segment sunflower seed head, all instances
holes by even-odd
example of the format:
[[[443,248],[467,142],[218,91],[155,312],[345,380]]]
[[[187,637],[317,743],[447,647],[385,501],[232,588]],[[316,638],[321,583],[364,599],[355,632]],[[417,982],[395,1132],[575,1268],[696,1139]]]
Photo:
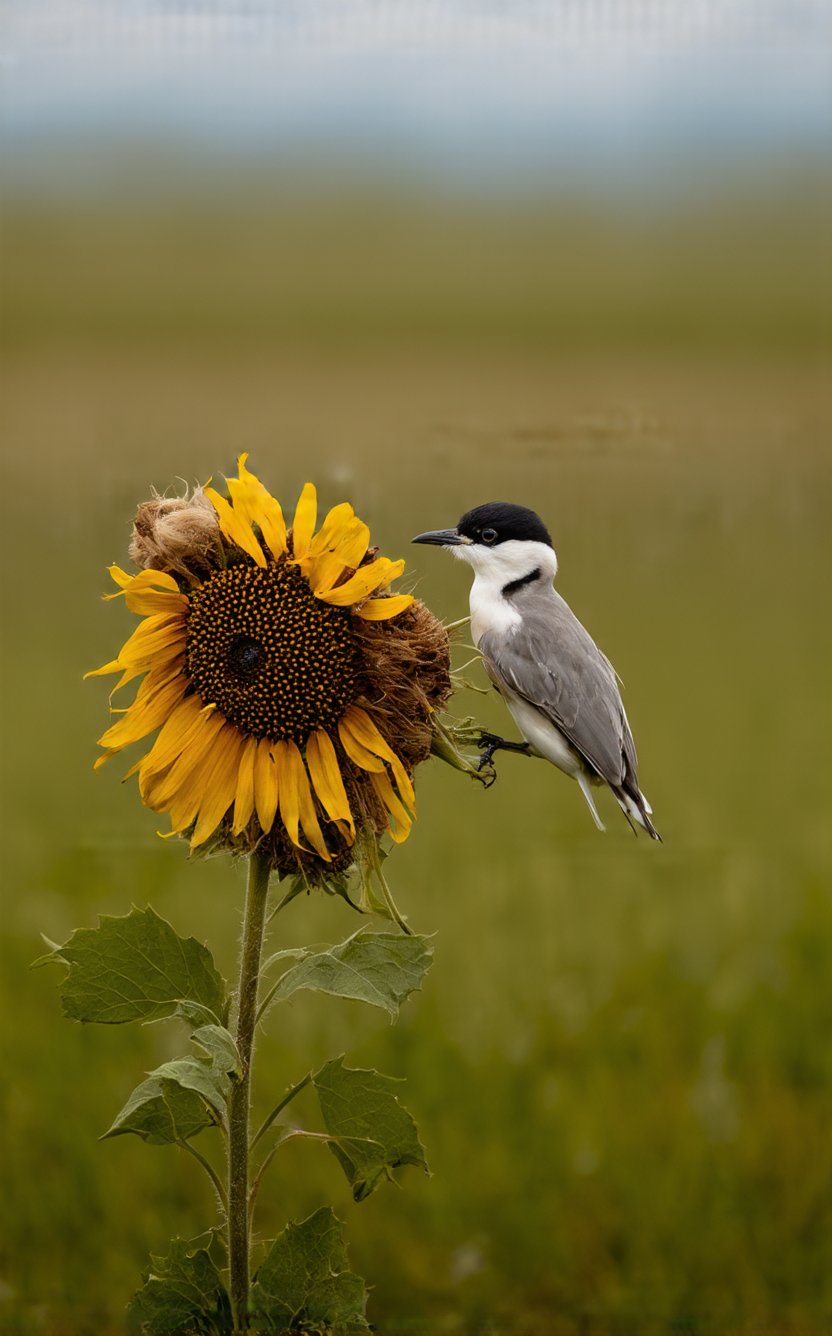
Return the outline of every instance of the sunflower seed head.
[[[199,579],[222,562],[222,545],[216,512],[201,488],[183,497],[153,497],[139,506],[134,522],[129,554],[132,562],[140,568],[150,568],[179,575],[191,581]]]

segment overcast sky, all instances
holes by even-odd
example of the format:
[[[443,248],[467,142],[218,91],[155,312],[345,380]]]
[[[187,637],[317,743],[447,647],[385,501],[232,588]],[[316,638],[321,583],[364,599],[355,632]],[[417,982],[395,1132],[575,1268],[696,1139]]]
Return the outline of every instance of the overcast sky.
[[[624,140],[664,143],[675,140],[818,142],[832,135],[832,3],[828,0],[492,0],[107,0],[0,0],[0,61],[5,129],[9,136],[141,133],[278,143],[352,139],[371,149],[404,144],[428,157],[481,152],[507,156],[512,145],[613,149]]]

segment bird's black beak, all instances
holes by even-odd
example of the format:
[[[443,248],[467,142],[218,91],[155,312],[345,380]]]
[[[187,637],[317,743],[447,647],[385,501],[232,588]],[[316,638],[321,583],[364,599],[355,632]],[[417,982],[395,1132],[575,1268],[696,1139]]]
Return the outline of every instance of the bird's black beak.
[[[456,528],[434,531],[428,531],[418,535],[410,541],[415,544],[427,544],[443,546],[450,546],[461,545],[466,541],[458,532]]]

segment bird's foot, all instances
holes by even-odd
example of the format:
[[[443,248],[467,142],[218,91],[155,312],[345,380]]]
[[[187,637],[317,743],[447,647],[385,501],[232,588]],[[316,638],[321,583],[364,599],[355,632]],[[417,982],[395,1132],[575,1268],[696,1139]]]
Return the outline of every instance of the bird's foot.
[[[489,766],[493,767],[492,757],[497,750],[505,750],[530,755],[531,751],[528,742],[517,743],[509,741],[497,735],[484,731],[480,735],[476,745],[481,750],[482,754],[479,760],[478,769],[480,771]],[[495,782],[492,778],[491,783]]]

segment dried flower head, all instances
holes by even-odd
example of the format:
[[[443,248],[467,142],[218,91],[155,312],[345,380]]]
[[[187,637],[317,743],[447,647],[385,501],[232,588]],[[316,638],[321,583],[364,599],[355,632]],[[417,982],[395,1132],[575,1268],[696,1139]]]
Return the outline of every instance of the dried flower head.
[[[207,574],[219,564],[222,558],[222,542],[216,511],[202,488],[198,488],[183,497],[153,497],[139,505],[134,522],[133,534],[129,550],[129,558],[137,567],[179,575],[191,583]]]
[[[317,501],[313,484],[305,485],[288,530],[281,508],[240,456],[237,478],[228,479],[228,498],[207,487],[181,499],[154,498],[139,507],[130,552],[139,574],[109,568],[128,607],[143,619],[115,659],[91,675],[121,673],[116,690],[142,676],[136,698],[99,739],[106,752],[96,764],[159,729],[151,748],[133,768],[144,804],[171,817],[172,833],[187,833],[192,848],[265,849],[280,875],[302,872],[307,881],[320,881],[352,864],[360,837],[406,839],[415,810],[412,771],[431,751],[433,712],[443,707],[451,691],[447,633],[426,607],[407,594],[391,593],[389,587],[405,568],[370,549],[368,528],[346,503],[332,508],[316,533]]]

